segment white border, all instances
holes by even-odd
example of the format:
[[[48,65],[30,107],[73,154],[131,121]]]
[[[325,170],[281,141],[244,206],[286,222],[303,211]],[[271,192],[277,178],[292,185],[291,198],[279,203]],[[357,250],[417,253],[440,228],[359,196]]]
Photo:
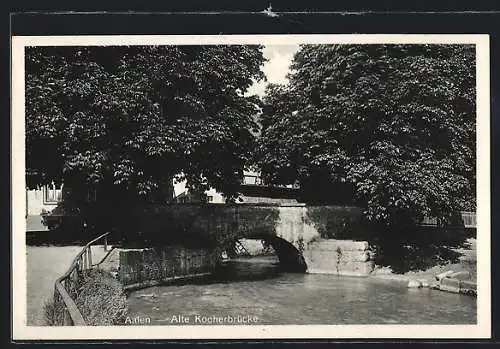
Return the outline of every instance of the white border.
[[[461,35],[383,35],[350,34],[346,35],[192,35],[153,36],[149,35],[119,36],[17,36],[12,38],[12,230],[13,314],[13,340],[84,339],[234,339],[279,338],[292,339],[309,338],[491,338],[490,221],[490,145],[489,36],[485,34]],[[475,44],[477,56],[477,193],[477,266],[478,272],[477,325],[334,325],[212,326],[143,326],[83,327],[46,327],[26,326],[26,287],[25,204],[25,155],[24,132],[25,123],[24,88],[24,46],[127,45],[256,44],[283,45],[301,43],[371,44],[382,43],[442,43]]]

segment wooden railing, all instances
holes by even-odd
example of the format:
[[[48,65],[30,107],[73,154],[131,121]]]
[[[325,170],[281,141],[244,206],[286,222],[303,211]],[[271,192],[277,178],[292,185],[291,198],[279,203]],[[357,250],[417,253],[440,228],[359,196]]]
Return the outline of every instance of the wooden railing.
[[[476,216],[476,212],[465,211],[461,211],[460,214],[465,228],[476,228],[477,224]],[[420,224],[422,225],[429,226],[438,226],[438,219],[435,217],[424,217]]]
[[[75,295],[75,289],[78,279],[84,271],[88,270],[95,266],[100,264],[112,251],[108,251],[108,236],[109,232],[99,236],[88,243],[85,246],[75,257],[66,273],[56,280],[55,284],[54,303],[62,305],[63,311],[61,325],[70,326],[85,326],[86,324],[83,317],[76,304],[73,298]],[[97,242],[102,242],[105,250],[107,252],[103,258],[97,263],[93,264],[92,253],[91,247],[97,244]]]

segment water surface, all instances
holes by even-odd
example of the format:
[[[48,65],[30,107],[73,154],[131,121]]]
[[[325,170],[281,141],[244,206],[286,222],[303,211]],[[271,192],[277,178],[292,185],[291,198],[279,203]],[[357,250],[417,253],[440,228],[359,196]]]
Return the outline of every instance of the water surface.
[[[222,318],[225,325],[237,324],[234,319],[251,318],[252,324],[324,324],[328,325],[351,324],[476,324],[476,299],[468,296],[427,289],[409,289],[404,285],[392,281],[313,274],[286,274],[278,273],[266,263],[238,261],[229,263],[226,277],[206,284],[169,286],[159,286],[132,292],[129,297],[129,318],[148,319],[150,325],[209,324],[209,319]]]

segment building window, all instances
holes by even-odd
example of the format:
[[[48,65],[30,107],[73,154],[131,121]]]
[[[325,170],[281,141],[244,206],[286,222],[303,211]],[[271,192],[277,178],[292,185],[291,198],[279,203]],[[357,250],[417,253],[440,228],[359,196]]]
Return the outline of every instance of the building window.
[[[252,175],[248,175],[244,177],[244,184],[256,185],[260,185],[261,183],[261,178],[257,176]]]
[[[50,185],[48,185],[44,186],[44,191],[43,189],[44,196],[44,203],[49,204],[56,204],[61,201],[62,197],[62,189],[60,188],[56,188],[56,187],[53,181]]]
[[[207,196],[207,202],[213,202],[213,196]]]

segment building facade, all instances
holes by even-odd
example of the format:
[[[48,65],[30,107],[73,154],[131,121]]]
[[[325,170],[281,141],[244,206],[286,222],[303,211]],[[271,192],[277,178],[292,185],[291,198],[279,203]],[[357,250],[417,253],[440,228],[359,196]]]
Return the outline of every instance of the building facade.
[[[298,203],[299,192],[300,188],[298,185],[269,185],[264,182],[258,171],[244,171],[241,181],[240,192],[240,196],[237,198],[236,203],[247,203],[290,204]],[[180,203],[197,203],[202,202],[200,195],[185,189],[175,197],[175,202]],[[226,197],[212,188],[205,192],[207,203],[221,204],[226,203]]]
[[[35,189],[26,189],[26,216],[33,215],[40,215],[52,211],[62,199],[63,186],[56,186],[53,182],[52,184],[39,187]]]

